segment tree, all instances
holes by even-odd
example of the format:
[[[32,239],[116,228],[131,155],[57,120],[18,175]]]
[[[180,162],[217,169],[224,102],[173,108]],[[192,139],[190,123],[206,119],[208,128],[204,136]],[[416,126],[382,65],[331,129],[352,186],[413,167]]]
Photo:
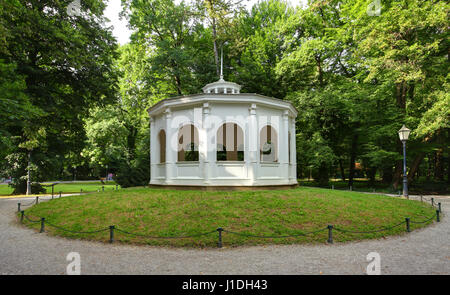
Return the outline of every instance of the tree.
[[[2,22],[1,31],[8,37],[0,38],[6,46],[0,53],[0,60],[15,72],[24,96],[17,95],[18,99],[27,100],[26,109],[33,109],[33,115],[26,115],[20,125],[6,126],[9,134],[15,141],[14,149],[8,151],[9,155],[26,153],[29,148],[27,142],[34,141],[33,158],[40,160],[33,162],[40,170],[35,180],[51,177],[59,163],[55,163],[56,155],[62,156],[77,149],[84,140],[83,118],[91,107],[108,104],[115,95],[116,73],[112,67],[116,46],[110,30],[102,26],[105,3],[99,0],[83,1],[81,16],[71,16],[67,14],[67,6],[70,1],[39,1],[35,0],[21,1],[12,0],[3,4],[0,11]],[[26,157],[10,157],[20,161],[16,167],[22,167]],[[33,137],[37,130],[45,129],[45,136]],[[21,113],[14,111],[17,115]]]

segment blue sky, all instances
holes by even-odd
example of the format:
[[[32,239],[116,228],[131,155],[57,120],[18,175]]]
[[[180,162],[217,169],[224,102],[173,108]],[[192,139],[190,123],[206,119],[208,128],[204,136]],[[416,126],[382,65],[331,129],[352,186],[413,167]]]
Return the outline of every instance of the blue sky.
[[[121,0],[109,0],[108,5],[105,11],[105,16],[111,21],[107,24],[114,27],[113,31],[113,35],[117,38],[118,42],[122,45],[129,42],[129,38],[132,32],[127,28],[127,22],[125,19],[119,20],[119,14],[121,10]],[[249,8],[250,8],[259,0],[243,0],[244,4]],[[305,4],[306,0],[287,0],[294,6],[298,5],[301,2]]]

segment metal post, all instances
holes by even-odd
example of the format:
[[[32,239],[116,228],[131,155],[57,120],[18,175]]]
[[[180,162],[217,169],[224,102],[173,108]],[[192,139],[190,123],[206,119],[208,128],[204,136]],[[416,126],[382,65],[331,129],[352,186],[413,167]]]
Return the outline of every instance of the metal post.
[[[442,212],[441,208],[441,204],[439,201],[438,205],[438,209],[440,213]]]
[[[27,173],[27,186],[26,195],[30,195],[31,193],[31,189],[30,172],[30,165],[31,157],[31,153],[29,150],[28,154],[28,158]]]
[[[18,206],[18,212],[22,211],[20,210],[21,208],[20,209],[21,203],[19,201]]]
[[[37,205],[39,201],[39,197],[37,195],[36,199],[36,203]]]
[[[45,218],[41,218],[41,224],[40,233],[44,232],[45,226]]]
[[[327,242],[331,244],[333,243],[332,231],[333,227],[332,225],[329,225],[327,226],[328,230],[328,240]]]
[[[434,198],[431,198],[431,203],[434,208]]]
[[[104,186],[102,186],[102,192],[104,192]]]
[[[217,227],[218,234],[219,232],[218,241],[218,247],[221,248],[222,248],[222,232],[223,230],[220,226],[218,229]]]
[[[112,226],[109,226],[110,232],[110,238],[109,242],[112,243],[114,242],[114,230],[115,226],[114,225],[110,225]]]
[[[406,141],[404,140],[402,141],[403,145],[403,159],[404,157],[403,164],[403,197],[410,199],[409,198],[408,194],[407,181],[406,162]]]
[[[436,210],[436,218],[437,222],[440,222],[439,210]]]
[[[24,215],[24,211],[23,210],[19,212],[21,212],[21,215],[20,222],[23,223]]]
[[[409,232],[410,232],[410,218],[405,218],[406,224],[406,231]]]

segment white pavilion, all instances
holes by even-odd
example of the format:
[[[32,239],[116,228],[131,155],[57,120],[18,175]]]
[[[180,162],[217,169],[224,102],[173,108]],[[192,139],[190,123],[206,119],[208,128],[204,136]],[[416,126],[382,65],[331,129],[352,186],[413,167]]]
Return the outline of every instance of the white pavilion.
[[[151,171],[150,186],[181,188],[214,189],[243,189],[293,187],[297,186],[296,169],[296,160],[295,119],[298,112],[290,102],[253,93],[240,93],[241,86],[235,83],[224,81],[222,74],[220,79],[203,87],[203,93],[164,99],[148,109],[150,120],[150,149]]]

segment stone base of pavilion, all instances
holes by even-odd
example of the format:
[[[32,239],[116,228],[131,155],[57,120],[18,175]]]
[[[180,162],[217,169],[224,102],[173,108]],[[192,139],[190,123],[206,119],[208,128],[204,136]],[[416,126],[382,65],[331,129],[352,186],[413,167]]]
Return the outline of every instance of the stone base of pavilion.
[[[211,191],[244,191],[267,190],[277,190],[292,189],[298,187],[298,183],[293,184],[268,185],[237,186],[225,185],[208,185],[210,186],[202,185],[175,185],[153,184],[149,184],[149,188],[173,189],[178,190],[188,190]]]

